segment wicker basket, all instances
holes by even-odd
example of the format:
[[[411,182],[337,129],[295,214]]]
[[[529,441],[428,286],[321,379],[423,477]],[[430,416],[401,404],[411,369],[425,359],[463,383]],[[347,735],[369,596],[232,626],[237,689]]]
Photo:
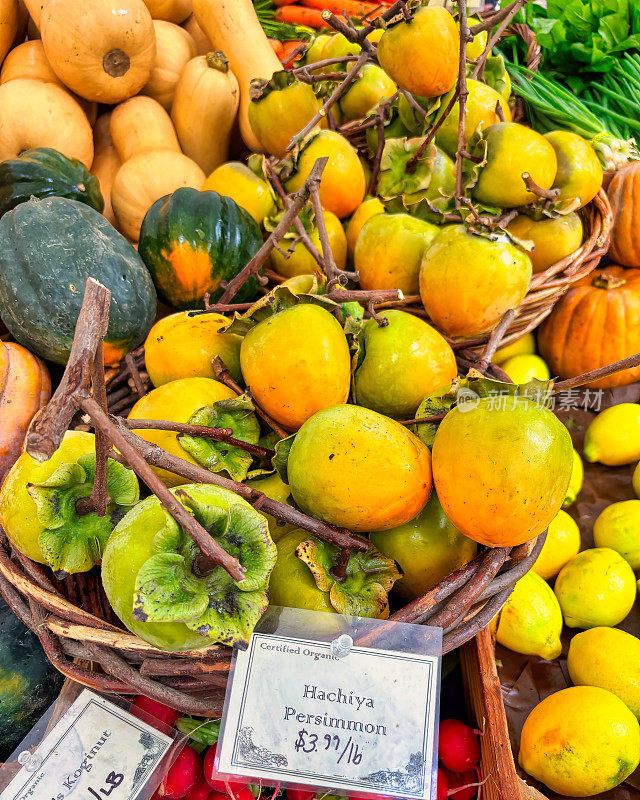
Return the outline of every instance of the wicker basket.
[[[0,592],[13,610],[38,636],[49,659],[67,677],[100,691],[124,694],[142,693],[187,713],[215,716],[221,713],[231,654],[229,647],[214,645],[190,652],[170,653],[156,649],[123,628],[113,613],[103,592],[98,568],[58,580],[50,570],[32,562],[10,546],[3,535],[0,539]],[[389,619],[396,621],[435,625],[444,628],[444,653],[453,650],[476,635],[491,620],[506,601],[515,582],[528,570],[540,551],[545,537],[514,548],[482,548],[474,560],[455,572],[426,594],[394,612]],[[140,395],[150,388],[148,376],[141,370],[145,354],[139,349],[128,358],[122,369],[107,371],[108,403],[110,413],[126,415]],[[465,374],[473,362],[459,355],[460,370]],[[484,372],[502,378],[502,373],[492,366]],[[88,429],[79,419],[75,427]]]

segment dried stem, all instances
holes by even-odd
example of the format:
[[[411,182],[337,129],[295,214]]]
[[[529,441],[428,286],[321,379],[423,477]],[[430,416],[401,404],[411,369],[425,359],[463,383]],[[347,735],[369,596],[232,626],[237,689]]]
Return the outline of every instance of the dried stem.
[[[515,311],[511,309],[505,313],[500,322],[492,331],[486,346],[477,367],[478,371],[483,372],[485,371],[504,337],[515,316]]]
[[[521,176],[525,184],[526,190],[543,199],[550,201],[556,200],[560,193],[560,189],[550,189],[546,190],[537,185],[534,180],[528,172],[523,172]]]
[[[245,392],[234,379],[222,359],[218,355],[213,361],[213,368],[217,379],[237,394],[241,395]],[[289,434],[258,405],[256,401],[252,398],[255,412],[276,434],[282,438],[286,438]]]
[[[224,568],[235,581],[243,581],[245,570],[238,561],[223,549],[176,498],[149,466],[134,446],[123,436],[121,428],[115,424],[86,390],[79,390],[76,395],[77,402],[81,409],[89,415],[95,428],[107,436],[128,461],[131,467],[141,479],[158,498],[164,507],[198,546],[204,555]]]
[[[483,77],[487,59],[493,48],[499,40],[505,30],[518,12],[529,0],[514,0],[516,1],[502,10],[506,12],[503,17],[499,20],[492,21],[491,28],[498,23],[498,26],[489,37],[483,53],[478,58],[474,68],[470,77],[475,80]],[[475,26],[471,31],[472,36],[475,36]],[[494,15],[494,20],[497,15]],[[500,105],[500,112],[502,110]]]
[[[25,449],[36,461],[45,461],[51,457],[60,444],[77,410],[73,397],[78,389],[86,389],[89,385],[94,357],[106,334],[108,324],[109,308],[111,294],[108,289],[90,277],[86,283],[85,293],[68,362],[60,383],[52,398],[40,415],[35,418],[26,437]]]
[[[444,411],[433,415],[407,420],[398,420],[399,424],[406,426],[418,424],[422,424],[438,422],[442,421],[448,412]]]
[[[513,17],[512,10],[515,5],[519,8],[526,4],[527,0],[515,0],[515,2],[508,5],[491,15],[486,17],[483,21],[470,28],[470,34],[474,37],[480,33],[491,29],[500,24],[506,17]]]
[[[213,428],[205,426],[174,422],[163,420],[147,420],[127,419],[122,421],[129,429],[134,430],[148,429],[157,430],[173,431],[190,436],[208,438],[220,441],[243,450],[258,458],[269,459],[275,455],[275,451],[265,448],[234,438],[232,428]]]
[[[452,111],[458,99],[458,86],[456,86],[452,95],[448,102],[446,107],[430,129],[423,142],[411,158],[407,163],[406,170],[409,174],[415,172],[419,161],[427,151],[439,129]]]
[[[553,389],[554,394],[573,388],[584,385],[624,370],[634,368],[640,366],[640,353],[597,369],[588,372],[578,376],[561,381],[555,383]]]
[[[338,280],[340,276],[351,277],[357,280],[358,276],[357,273],[347,273],[337,267],[331,247],[328,233],[320,198],[320,181],[313,183],[310,188],[310,196],[315,214],[315,220],[322,249],[323,259],[324,264],[323,268],[328,281]]]
[[[253,506],[283,522],[299,527],[338,547],[361,551],[367,551],[369,543],[355,536],[345,529],[333,526],[308,516],[289,505],[272,499],[253,487],[232,480],[172,455],[137,436],[122,424],[122,420],[118,419],[117,424],[119,432],[129,445],[150,465],[171,471],[184,477],[187,481],[215,485],[229,490],[242,497]]]
[[[88,498],[80,498],[76,504],[76,511],[81,515],[95,511],[98,516],[102,517],[106,515],[109,498],[107,481],[108,459],[108,453],[111,448],[111,444],[107,437],[100,431],[96,431],[95,440],[95,449],[96,463],[93,488]],[[107,413],[107,398],[104,371],[103,348],[98,346],[94,359],[92,368],[91,387],[93,395],[103,410]]]
[[[137,394],[139,398],[143,397],[146,393],[146,391],[142,381],[138,367],[131,353],[128,353],[125,357],[125,363],[130,376],[132,380]]]
[[[323,171],[328,161],[326,156],[316,161],[307,179],[299,191],[292,197],[291,202],[280,222],[258,251],[238,274],[227,284],[223,294],[220,299],[220,303],[228,303],[235,295],[246,281],[259,270],[268,258],[276,243],[286,234],[309,197],[311,187],[315,182],[319,182]]]
[[[459,54],[459,64],[457,84],[457,90],[459,110],[458,139],[456,157],[456,168],[455,197],[456,207],[459,209],[463,195],[463,155],[466,145],[465,125],[466,121],[466,106],[468,94],[466,74],[466,55],[467,45],[472,39],[469,29],[467,17],[467,0],[457,0],[459,15],[460,47]]]
[[[370,53],[365,47],[352,68],[342,82],[336,88],[327,99],[320,110],[309,122],[305,127],[292,138],[287,149],[291,151],[295,146],[299,142],[320,123],[322,119],[326,117],[329,111],[345,92],[349,86],[358,75],[360,70],[370,57]]]

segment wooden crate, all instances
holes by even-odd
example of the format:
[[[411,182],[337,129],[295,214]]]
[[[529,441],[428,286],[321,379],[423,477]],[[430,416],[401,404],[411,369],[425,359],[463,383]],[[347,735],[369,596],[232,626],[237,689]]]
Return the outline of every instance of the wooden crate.
[[[545,800],[544,795],[524,782],[517,774],[510,743],[507,722],[495,660],[495,648],[489,629],[484,630],[460,649],[461,664],[469,709],[473,722],[483,734],[481,741],[481,779],[484,783],[481,792],[482,800]]]

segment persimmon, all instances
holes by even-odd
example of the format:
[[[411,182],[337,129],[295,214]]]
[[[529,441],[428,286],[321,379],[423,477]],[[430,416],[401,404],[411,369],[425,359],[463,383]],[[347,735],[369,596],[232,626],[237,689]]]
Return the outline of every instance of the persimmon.
[[[387,29],[378,43],[377,52],[379,63],[397,85],[413,94],[425,97],[435,97],[446,93],[452,88],[457,78],[459,51],[459,32],[452,15],[444,7],[428,6],[419,9],[409,22],[401,22]]]
[[[330,158],[321,177],[320,196],[323,208],[334,213],[341,219],[352,214],[361,203],[365,196],[366,184],[365,172],[356,150],[345,137],[334,131],[327,130],[319,132],[302,148],[298,157],[295,171],[285,184],[287,192],[297,192],[307,179],[317,159],[324,157]]]

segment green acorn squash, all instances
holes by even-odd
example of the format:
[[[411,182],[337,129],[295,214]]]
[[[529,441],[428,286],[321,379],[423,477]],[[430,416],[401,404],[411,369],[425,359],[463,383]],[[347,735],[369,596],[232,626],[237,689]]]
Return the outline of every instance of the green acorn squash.
[[[50,663],[44,653],[38,639],[13,613],[0,597],[0,761],[5,761],[56,698],[61,689],[64,678]]]
[[[33,197],[41,198],[51,196],[65,197],[87,204],[101,213],[104,208],[104,200],[101,194],[99,181],[80,161],[65,156],[54,149],[42,147],[28,150],[22,153],[17,157],[0,163],[0,217],[10,210]]]
[[[94,209],[80,202],[58,197],[33,199],[19,205],[0,218],[0,315],[15,339],[33,352],[51,361],[64,364],[68,358],[88,276],[96,279],[111,291],[110,319],[104,349],[105,363],[110,365],[120,360],[127,352],[143,342],[153,322],[156,311],[156,295],[149,272],[133,247]]]
[[[148,211],[142,223],[139,245],[139,252],[151,273],[159,293],[169,304],[179,309],[203,307],[206,293],[215,301],[222,295],[222,282],[227,282],[236,276],[262,245],[261,231],[254,219],[230,198],[222,196],[213,191],[199,191],[192,188],[181,188],[155,202]],[[251,278],[243,286],[234,298],[234,303],[254,299],[259,285],[255,278]]]

